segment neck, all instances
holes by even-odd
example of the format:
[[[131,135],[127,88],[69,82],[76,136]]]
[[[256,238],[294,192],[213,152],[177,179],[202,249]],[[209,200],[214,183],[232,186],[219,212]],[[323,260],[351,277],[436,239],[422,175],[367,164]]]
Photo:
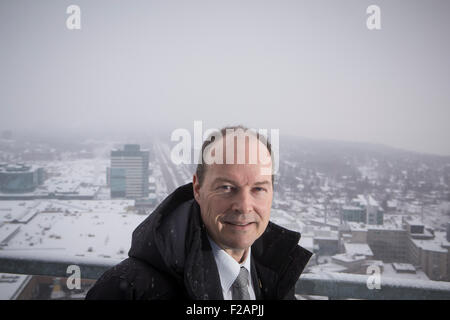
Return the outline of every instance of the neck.
[[[224,251],[228,254],[235,260],[240,264],[241,263],[246,259],[248,251],[249,251],[248,248],[246,249],[224,249]]]
[[[208,236],[210,240],[211,240],[218,246],[222,249],[236,261],[240,264],[241,263],[247,258],[247,253],[248,255],[249,248],[244,249],[228,248],[221,244],[212,237],[207,233]]]

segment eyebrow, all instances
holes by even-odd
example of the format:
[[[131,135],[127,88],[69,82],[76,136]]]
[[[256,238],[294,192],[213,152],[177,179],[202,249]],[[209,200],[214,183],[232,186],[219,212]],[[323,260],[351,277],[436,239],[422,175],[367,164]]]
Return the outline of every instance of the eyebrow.
[[[236,185],[238,184],[234,181],[230,179],[221,177],[216,178],[213,182],[213,184],[214,184],[222,182],[226,182]]]
[[[266,180],[264,181],[257,182],[253,185],[270,185],[271,183],[272,182]]]
[[[229,178],[219,177],[215,179],[213,183],[214,184],[222,182],[227,182],[234,185],[238,185],[239,184]],[[263,181],[256,182],[252,185],[270,185],[270,182],[268,180],[265,180]]]

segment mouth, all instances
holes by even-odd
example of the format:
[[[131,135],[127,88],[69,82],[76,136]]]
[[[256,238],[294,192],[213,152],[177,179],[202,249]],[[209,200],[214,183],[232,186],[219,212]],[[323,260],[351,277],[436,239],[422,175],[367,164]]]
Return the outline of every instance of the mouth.
[[[240,230],[244,230],[247,229],[252,226],[255,222],[232,222],[224,221],[223,224],[228,226],[234,229]]]

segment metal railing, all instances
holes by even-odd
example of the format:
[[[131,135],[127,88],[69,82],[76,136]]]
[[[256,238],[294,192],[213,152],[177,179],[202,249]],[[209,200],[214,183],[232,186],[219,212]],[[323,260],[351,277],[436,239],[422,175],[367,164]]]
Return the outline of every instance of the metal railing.
[[[369,275],[338,273],[324,273],[318,274],[304,273],[296,284],[295,294],[303,296],[322,296],[331,299],[380,299],[384,300],[413,299],[429,299],[450,300],[450,282],[406,279],[398,279],[381,276],[379,289],[369,289],[367,282]],[[85,261],[81,260],[75,261],[71,257],[57,259],[16,257],[0,255],[0,273],[6,273],[36,275],[59,277],[68,277],[67,269],[69,265],[76,265],[80,267],[82,279],[98,279],[102,273],[119,262],[118,260],[112,260],[101,263],[97,260]]]
[[[302,295],[321,296],[325,296],[331,299],[359,299],[382,300],[401,300],[405,299],[418,300],[450,300],[450,282],[425,280],[405,279],[397,279],[380,275],[380,281],[379,288],[371,288],[367,283],[369,276],[367,275],[340,273],[323,273],[319,274],[302,274],[296,285],[296,294]]]

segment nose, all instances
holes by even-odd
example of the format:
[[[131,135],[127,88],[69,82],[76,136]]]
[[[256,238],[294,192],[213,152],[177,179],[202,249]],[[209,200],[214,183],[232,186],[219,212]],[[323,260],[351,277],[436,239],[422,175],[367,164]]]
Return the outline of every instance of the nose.
[[[253,201],[250,192],[244,189],[243,188],[233,199],[233,201],[231,209],[235,212],[243,214],[251,213],[253,210]]]

